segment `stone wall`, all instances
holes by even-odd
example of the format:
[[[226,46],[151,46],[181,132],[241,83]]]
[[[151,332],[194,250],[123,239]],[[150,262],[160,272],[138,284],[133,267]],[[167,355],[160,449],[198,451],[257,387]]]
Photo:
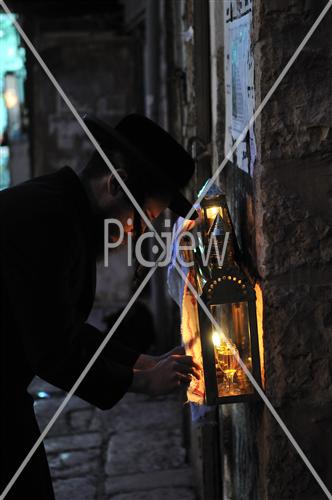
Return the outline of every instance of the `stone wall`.
[[[331,216],[332,154],[331,85],[332,80],[331,61],[332,57],[330,25],[332,18],[331,11],[323,21],[266,107],[257,123],[259,154],[255,172],[255,227],[258,271],[263,283],[266,386],[267,395],[322,478],[331,490],[331,466],[326,454],[331,447],[332,409],[331,375],[332,371],[332,334],[331,277],[332,239]],[[255,60],[257,105],[265,95],[327,2],[300,1],[278,2],[270,0],[255,2]],[[258,438],[261,465],[260,474],[262,498],[275,499],[323,499],[323,494],[310,473],[265,407]]]
[[[332,251],[331,210],[332,163],[331,102],[331,47],[331,11],[311,39],[255,124],[258,154],[253,179],[231,163],[227,165],[219,181],[223,184],[247,267],[262,287],[264,308],[263,317],[266,394],[328,487],[332,487],[328,451],[331,447],[332,404],[331,391],[332,357],[331,255]],[[219,412],[219,432],[221,437],[223,485],[221,497],[225,499],[268,500],[318,500],[324,496],[311,474],[261,400],[255,403],[224,406]],[[253,43],[255,70],[256,109],[327,2],[254,0]],[[224,156],[224,109],[223,44],[220,34],[221,13],[215,2],[210,6],[212,125],[212,164],[214,171]],[[245,8],[244,2],[232,2],[233,12],[239,7]],[[208,451],[203,449],[202,464],[209,462]],[[186,93],[194,92],[194,81]]]
[[[91,112],[115,125],[124,115],[137,110],[137,102],[135,92],[135,71],[134,44],[132,39],[107,32],[106,26],[103,32],[97,30],[93,33],[69,32],[44,32],[35,37],[36,47],[63,89],[81,116],[87,112]],[[57,169],[67,163],[74,168],[81,168],[92,150],[90,142],[83,132],[80,126],[48,78],[36,62],[33,68],[33,87],[34,91],[33,110],[34,138],[33,148],[34,154],[34,175],[40,175]]]
[[[138,45],[135,39],[122,33],[120,27],[115,32],[107,15],[102,19],[90,15],[88,27],[83,23],[76,26],[73,18],[71,26],[58,19],[51,26],[43,19],[36,17],[29,27],[35,46],[58,82],[81,116],[88,112],[92,113],[114,125],[124,116],[130,112],[141,111],[141,87],[135,83],[143,78],[137,74],[141,69],[136,63]],[[47,76],[36,61],[32,59],[29,70],[28,79],[29,90],[32,97],[30,113],[33,129],[31,146],[33,162],[32,173],[36,176],[52,172],[68,164],[77,171],[83,167],[93,150],[93,146]],[[110,267],[105,269],[102,262],[97,265],[97,289],[95,305],[90,320],[98,327],[105,328],[104,315],[116,312],[127,303],[130,292],[132,271],[127,268],[126,253],[120,251],[110,257]]]

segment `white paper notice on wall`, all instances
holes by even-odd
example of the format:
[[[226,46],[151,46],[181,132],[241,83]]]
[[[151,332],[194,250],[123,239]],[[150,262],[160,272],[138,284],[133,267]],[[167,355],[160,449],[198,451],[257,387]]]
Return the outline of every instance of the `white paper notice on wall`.
[[[253,56],[251,50],[251,36],[250,38],[252,16],[250,11],[241,17],[232,21],[228,20],[225,25],[225,73],[226,95],[226,128],[225,151],[226,155],[247,125],[254,112],[255,106],[254,81],[254,67]],[[243,141],[239,145],[235,154],[230,160],[236,163],[239,168],[252,175],[256,154],[256,145],[253,127],[251,127]]]

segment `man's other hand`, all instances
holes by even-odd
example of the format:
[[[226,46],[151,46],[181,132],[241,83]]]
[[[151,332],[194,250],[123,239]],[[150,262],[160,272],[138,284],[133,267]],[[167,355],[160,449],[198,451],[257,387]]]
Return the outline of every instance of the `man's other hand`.
[[[171,354],[172,350],[165,359],[161,359],[153,368],[142,370],[138,370],[134,369],[133,383],[130,389],[133,392],[142,392],[154,396],[167,394],[179,388],[181,385],[188,386],[191,381],[193,376],[199,380],[201,368],[193,359],[192,356],[187,356],[183,354]],[[176,348],[176,352],[179,352],[179,348]]]

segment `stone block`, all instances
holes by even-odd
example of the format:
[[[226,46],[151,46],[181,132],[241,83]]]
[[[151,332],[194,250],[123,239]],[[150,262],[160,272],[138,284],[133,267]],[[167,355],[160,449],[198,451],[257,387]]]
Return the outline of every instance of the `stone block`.
[[[194,480],[191,469],[188,467],[174,470],[155,471],[148,473],[142,473],[127,475],[123,475],[113,476],[106,478],[105,489],[107,494],[114,494],[145,490],[154,490],[158,488],[192,488]]]
[[[154,490],[135,492],[118,494],[118,495],[108,497],[108,500],[180,500],[196,500],[196,495],[192,489],[176,488],[159,488]]]
[[[84,450],[90,448],[97,448],[101,446],[102,440],[101,433],[89,433],[77,434],[65,436],[59,436],[54,438],[50,438],[45,440],[45,448],[47,453],[67,452],[74,450]]]
[[[142,472],[148,472],[183,467],[185,463],[185,450],[182,445],[182,436],[180,430],[175,429],[173,430],[156,430],[132,431],[111,437],[108,446],[107,453],[106,472],[108,475],[131,474]]]
[[[85,409],[70,411],[69,416],[69,423],[70,427],[73,432],[80,432],[95,431],[100,428],[99,415],[93,407],[88,407]]]
[[[332,388],[330,383],[332,370],[332,330],[331,313],[332,285],[313,286],[305,285],[293,286],[279,285],[267,282],[264,289],[265,303],[265,354],[266,390],[273,404],[280,405],[286,404],[293,405],[301,401],[315,403],[319,406],[332,400]]]
[[[34,409],[36,417],[40,430],[43,431],[59,407],[63,399],[57,398],[52,397],[48,399],[40,399],[34,402]],[[70,428],[66,419],[66,414],[65,409],[62,414],[58,418],[47,434],[49,436],[64,435],[70,433]]]
[[[83,463],[70,468],[60,469],[51,469],[51,475],[53,480],[62,479],[73,478],[84,477],[88,474],[97,474],[99,470],[100,465],[98,461],[90,461],[92,462]]]
[[[127,432],[136,429],[166,429],[179,428],[182,422],[181,407],[180,403],[173,400],[155,401],[125,401],[110,411],[107,415],[103,415],[104,426],[111,432]]]
[[[54,482],[54,488],[56,500],[66,500],[76,498],[80,500],[94,500],[96,496],[96,492],[97,490],[96,485],[95,478],[90,476],[83,478],[74,478],[62,480],[58,480]]]
[[[312,266],[330,265],[332,261],[332,234],[331,225],[325,221],[320,214],[314,213],[316,205],[310,204],[301,194],[301,186],[297,187],[300,194],[296,194],[288,185],[284,174],[282,184],[275,179],[273,180],[267,171],[261,179],[262,192],[258,212],[262,219],[262,227],[257,238],[259,251],[258,264],[261,276],[266,278],[270,276],[290,273],[290,281],[295,270],[305,266]],[[293,184],[297,181],[293,178]]]
[[[48,460],[51,471],[52,478],[54,479],[84,476],[89,473],[96,472],[100,466],[101,453],[99,449],[90,449],[90,450],[75,452],[63,452],[56,455],[49,455]]]

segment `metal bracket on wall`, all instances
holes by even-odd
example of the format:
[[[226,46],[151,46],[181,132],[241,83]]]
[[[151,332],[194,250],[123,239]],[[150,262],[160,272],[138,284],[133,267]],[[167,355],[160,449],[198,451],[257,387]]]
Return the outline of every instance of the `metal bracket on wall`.
[[[196,136],[193,136],[188,139],[187,149],[193,157],[196,162],[200,161],[203,158],[207,157],[211,157],[212,153],[212,146],[211,142],[210,142],[206,144],[200,137]]]

